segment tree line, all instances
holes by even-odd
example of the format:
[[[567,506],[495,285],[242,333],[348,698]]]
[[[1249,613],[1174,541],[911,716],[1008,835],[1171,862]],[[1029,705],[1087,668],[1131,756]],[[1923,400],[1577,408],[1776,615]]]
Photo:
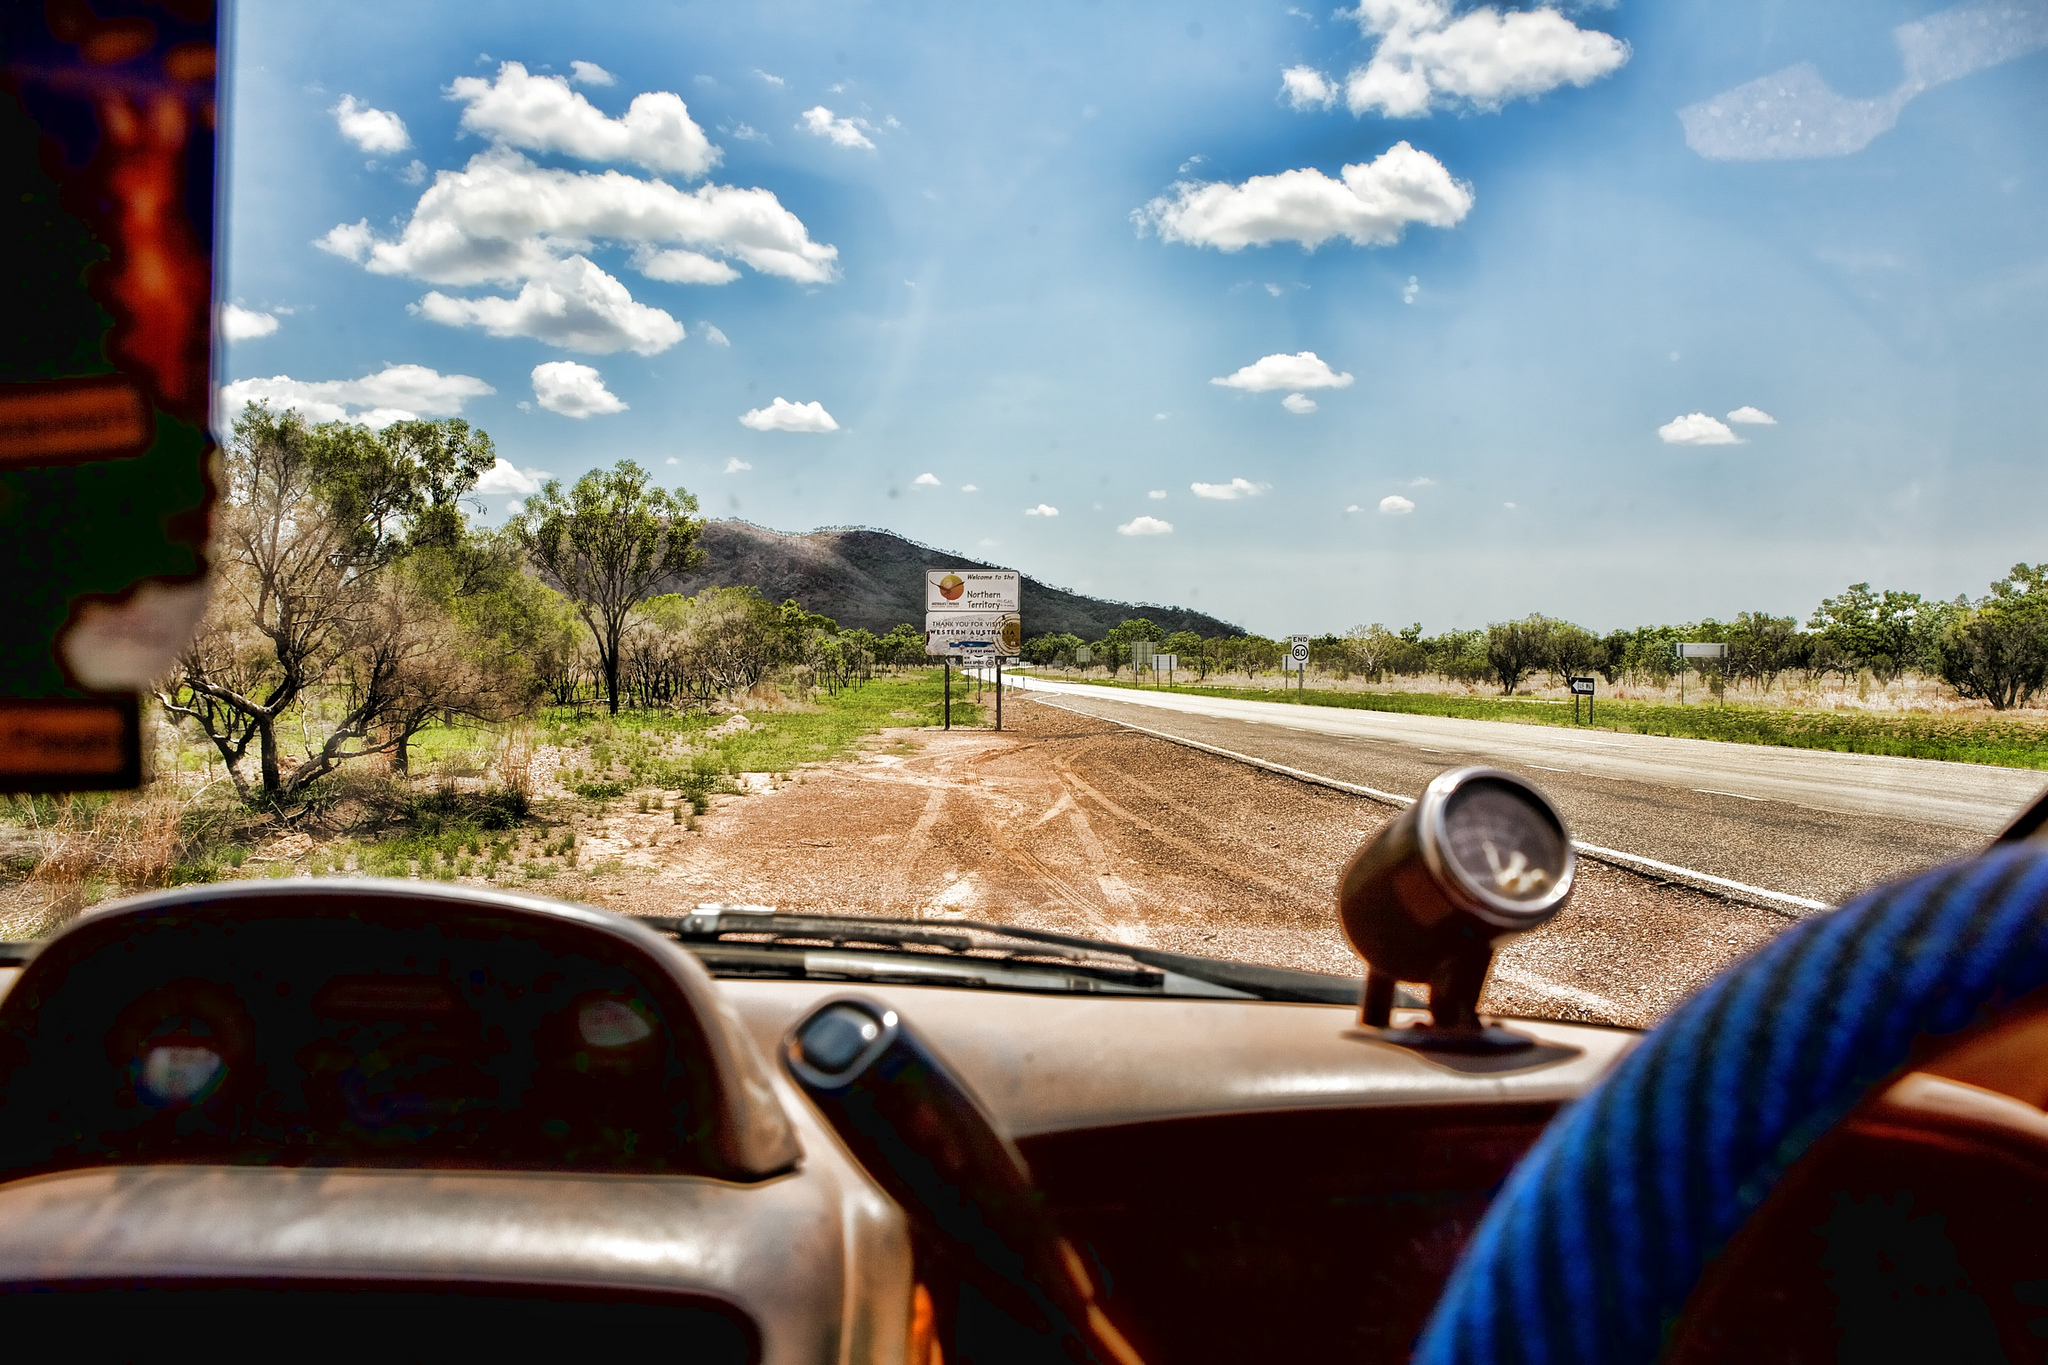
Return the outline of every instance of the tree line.
[[[1784,676],[1796,675],[1809,684],[1837,676],[1845,685],[1866,673],[1883,686],[1910,672],[1940,679],[1958,695],[2003,710],[2027,704],[2048,686],[2048,565],[2017,564],[1981,598],[1944,600],[1857,583],[1822,601],[1802,626],[1796,617],[1747,611],[1726,622],[1714,619],[1596,633],[1576,624],[1542,615],[1426,636],[1419,623],[1395,631],[1376,623],[1310,639],[1310,668],[1332,676],[1372,681],[1432,675],[1450,681],[1496,685],[1509,696],[1538,676],[1557,687],[1571,676],[1599,675],[1608,683],[1667,685],[1682,666],[1700,669],[1709,685],[1746,687],[1765,694]],[[1254,635],[1203,637],[1192,631],[1170,633],[1145,618],[1133,618],[1091,642],[1070,634],[1044,634],[1025,641],[1025,658],[1041,666],[1074,667],[1084,658],[1115,676],[1131,663],[1133,641],[1152,641],[1157,652],[1176,655],[1179,670],[1204,680],[1212,673],[1257,675],[1278,670],[1288,643]],[[1674,646],[1687,641],[1726,644],[1726,659],[1681,665]]]
[[[656,592],[663,580],[702,562],[696,498],[660,488],[631,460],[585,474],[569,487],[552,479],[501,529],[476,524],[470,494],[497,457],[490,436],[458,419],[397,422],[378,430],[345,423],[311,424],[256,403],[239,415],[223,450],[224,484],[215,542],[214,591],[206,616],[155,695],[168,718],[205,736],[243,800],[279,808],[305,801],[312,786],[351,761],[382,754],[402,774],[419,732],[436,723],[509,721],[550,703],[665,706],[735,694],[774,674],[830,691],[865,681],[878,669],[926,662],[922,628],[907,623],[880,637],[735,585],[684,596]]]

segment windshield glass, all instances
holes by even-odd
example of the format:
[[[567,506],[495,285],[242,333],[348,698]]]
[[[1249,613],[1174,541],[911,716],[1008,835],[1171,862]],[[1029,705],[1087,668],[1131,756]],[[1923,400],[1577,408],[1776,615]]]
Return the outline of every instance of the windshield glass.
[[[188,648],[162,651],[141,715],[144,787],[116,799],[11,798],[0,832],[7,936],[24,940],[125,889],[245,876],[418,876],[524,889],[672,920],[705,906],[1025,927],[1106,945],[1053,983],[1167,980],[1117,947],[1356,977],[1333,901],[1340,867],[1448,768],[1503,767],[1545,791],[1577,842],[1576,891],[1558,920],[1502,948],[1485,1011],[1645,1025],[1729,961],[1875,882],[1977,849],[2035,797],[2048,756],[2048,550],[2040,541],[2040,375],[2048,358],[2047,7],[2035,3],[1575,4],[1142,5],[244,4],[223,19],[212,424],[222,450],[210,597]],[[9,165],[51,204],[60,190],[10,102]],[[879,949],[825,937],[798,947],[825,964]]]

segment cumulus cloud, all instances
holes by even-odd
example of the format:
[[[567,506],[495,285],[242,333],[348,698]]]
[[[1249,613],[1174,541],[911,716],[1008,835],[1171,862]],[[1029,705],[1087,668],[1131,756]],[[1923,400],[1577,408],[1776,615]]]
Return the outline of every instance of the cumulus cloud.
[[[219,309],[217,324],[222,339],[232,342],[265,337],[273,334],[279,329],[279,319],[273,313],[246,309],[232,303],[223,303]]]
[[[739,272],[727,263],[701,253],[679,248],[664,250],[647,250],[634,254],[634,267],[646,277],[664,282],[684,284],[723,285],[739,278]]]
[[[927,472],[919,475],[912,481],[914,486],[927,487],[938,487],[942,486],[941,482],[933,473]]]
[[[802,222],[766,190],[709,184],[692,191],[610,170],[599,173],[539,167],[515,150],[494,148],[478,154],[462,170],[440,172],[395,240],[378,240],[365,222],[337,227],[319,241],[322,248],[362,263],[374,273],[408,276],[443,285],[519,282],[603,241],[638,247],[682,246],[729,257],[757,271],[805,283],[827,283],[835,276],[837,248],[811,241]]]
[[[1197,497],[1214,500],[1236,500],[1257,496],[1269,490],[1270,484],[1256,483],[1238,476],[1223,484],[1196,482],[1190,485],[1191,490]]]
[[[599,370],[569,360],[538,364],[530,374],[537,402],[547,410],[578,419],[624,411],[628,405],[607,389]]]
[[[1745,405],[1727,413],[1728,421],[1744,424],[1767,425],[1776,425],[1776,418],[1756,407]]]
[[[527,279],[516,297],[488,296],[463,299],[432,290],[413,306],[419,315],[449,326],[475,326],[499,337],[531,337],[572,351],[599,354],[628,350],[645,355],[664,351],[684,338],[683,326],[663,310],[635,301],[625,286],[584,257],[576,256],[549,266]]]
[[[1351,373],[1337,373],[1311,350],[1292,354],[1278,353],[1266,356],[1226,376],[1213,378],[1211,384],[1249,392],[1261,392],[1349,387],[1355,380]]]
[[[780,89],[786,85],[786,81],[783,77],[769,73],[756,67],[752,72],[765,83]]]
[[[1362,510],[1359,504],[1348,504],[1344,510],[1347,515],[1352,514],[1356,514]]]
[[[1894,126],[1906,105],[1929,89],[2048,47],[2048,8],[2035,4],[1994,3],[1953,7],[1895,27],[1891,34],[1902,59],[1903,77],[1893,90],[1871,98],[1849,98],[1836,93],[1812,62],[1802,62],[1741,85],[1677,111],[1689,146],[1705,159],[1750,161],[1822,158],[1854,154]]]
[[[763,432],[776,431],[799,433],[827,433],[839,430],[839,425],[818,401],[792,403],[777,395],[768,407],[753,409],[741,415],[739,421],[750,429]]]
[[[1386,246],[1398,242],[1410,222],[1448,229],[1463,219],[1475,202],[1471,185],[1455,180],[1439,161],[1402,140],[1371,162],[1344,165],[1337,179],[1311,167],[1251,178],[1241,184],[1182,182],[1132,215],[1140,228],[1151,227],[1164,240],[1234,252],[1248,246],[1291,240],[1311,249],[1336,236],[1360,246]]]
[[[611,73],[597,64],[581,60],[571,60],[572,81],[582,84],[600,86],[610,86],[615,84],[615,78]]]
[[[1396,516],[1412,514],[1416,504],[1408,498],[1398,495],[1390,495],[1380,500],[1378,510],[1383,515]]]
[[[979,491],[978,486],[970,483],[962,485],[959,491],[963,493],[974,493]]]
[[[1363,0],[1351,14],[1367,37],[1379,39],[1370,60],[1350,72],[1345,83],[1346,104],[1355,116],[1371,112],[1393,117],[1420,117],[1441,106],[1496,110],[1512,99],[1537,97],[1564,84],[1582,87],[1619,69],[1631,55],[1627,44],[1603,32],[1581,29],[1553,7],[1503,11],[1488,6],[1455,13],[1449,0]]]
[[[829,108],[819,105],[803,112],[799,129],[827,139],[841,147],[873,150],[874,144],[865,131],[870,125],[859,119],[835,116]]]
[[[392,154],[404,150],[412,144],[403,119],[395,112],[377,109],[360,102],[352,95],[345,95],[331,110],[341,134],[363,152],[374,155]]]
[[[728,475],[736,473],[750,471],[753,467],[751,463],[735,457],[731,457],[724,468],[723,472]]]
[[[309,422],[350,421],[380,429],[394,421],[459,415],[468,400],[496,392],[481,379],[461,374],[444,374],[417,364],[399,364],[355,380],[301,381],[284,375],[240,380],[223,386],[218,395],[219,424],[224,430],[247,404],[263,401],[275,408],[296,410]]]
[[[474,491],[486,495],[501,495],[508,494],[526,496],[537,493],[548,475],[542,470],[520,470],[502,457],[498,457],[492,469],[485,472],[476,483]]]
[[[1295,110],[1327,109],[1333,106],[1340,92],[1336,83],[1319,71],[1306,65],[1298,65],[1282,71],[1281,95]]]
[[[1168,495],[1167,490],[1161,489],[1148,490],[1148,498],[1152,500],[1165,500]]]
[[[697,177],[714,167],[722,155],[690,116],[683,100],[672,92],[645,92],[635,97],[621,118],[609,118],[561,76],[531,74],[520,62],[503,62],[494,78],[458,77],[450,85],[450,97],[464,105],[460,127],[499,143],[535,151],[564,153],[591,162],[632,162],[654,171]]]
[[[1057,508],[1042,502],[1034,507],[1025,509],[1024,515],[1043,517],[1056,517],[1060,514]]]
[[[1723,422],[1706,414],[1696,412],[1677,417],[1657,429],[1657,434],[1664,443],[1702,446],[1740,444],[1742,440]]]
[[[1170,534],[1173,530],[1171,523],[1159,518],[1147,515],[1142,515],[1117,527],[1119,534],[1130,536],[1150,536]]]
[[[1284,409],[1295,415],[1307,415],[1316,411],[1319,405],[1303,393],[1288,393],[1281,401]]]

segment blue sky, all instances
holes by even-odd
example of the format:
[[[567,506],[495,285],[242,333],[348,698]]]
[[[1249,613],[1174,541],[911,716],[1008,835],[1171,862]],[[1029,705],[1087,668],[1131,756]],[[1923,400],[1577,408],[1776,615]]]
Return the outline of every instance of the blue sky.
[[[505,461],[486,499],[496,519],[540,471],[565,477],[630,456],[705,507],[785,530],[873,524],[1103,596],[1191,604],[1270,634],[1420,620],[1433,630],[1544,610],[1598,628],[1758,610],[1801,614],[1849,581],[1973,595],[2014,561],[2045,559],[2042,376],[2048,356],[2048,5],[1704,2],[1507,10],[1427,0],[1368,0],[1354,12],[1278,5],[556,4],[303,6],[245,0],[234,9],[223,404],[264,396],[320,417],[463,416],[491,432]]]

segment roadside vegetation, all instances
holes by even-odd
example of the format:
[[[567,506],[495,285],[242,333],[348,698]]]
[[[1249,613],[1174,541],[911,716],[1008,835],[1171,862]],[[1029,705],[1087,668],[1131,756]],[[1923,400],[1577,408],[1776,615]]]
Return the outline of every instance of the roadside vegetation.
[[[2048,720],[1967,713],[1893,714],[1798,710],[1739,705],[1685,705],[1601,699],[1593,709],[1593,722],[1577,719],[1570,701],[1548,698],[1338,690],[1330,687],[1170,685],[1083,676],[1074,680],[1094,685],[1383,712],[1478,719],[1856,753],[1890,755],[2048,770]]]

